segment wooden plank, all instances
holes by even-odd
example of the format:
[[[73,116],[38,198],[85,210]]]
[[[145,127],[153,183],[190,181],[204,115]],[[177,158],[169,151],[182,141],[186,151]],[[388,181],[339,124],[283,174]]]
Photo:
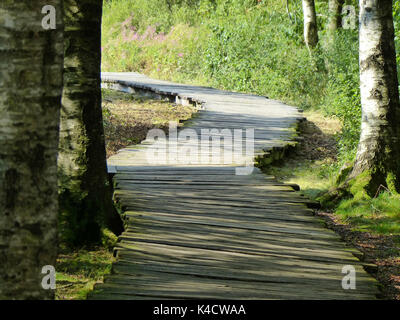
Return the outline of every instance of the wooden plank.
[[[246,239],[250,241],[266,242],[270,244],[276,244],[284,246],[300,246],[303,248],[319,249],[320,248],[328,249],[333,248],[338,250],[349,251],[349,249],[344,247],[344,243],[336,234],[332,233],[330,237],[318,237],[310,235],[306,236],[286,235],[283,237],[279,232],[257,231],[251,231],[235,228],[227,228],[215,226],[197,226],[194,228],[191,224],[180,223],[172,224],[168,222],[160,222],[155,224],[151,221],[143,220],[139,222],[131,223],[129,229],[125,232],[128,234],[132,232],[142,233],[147,232],[160,232],[166,234],[170,232],[177,232],[181,234],[194,235],[200,234],[209,235],[213,235],[217,234],[221,237],[225,237],[227,241],[231,239]],[[358,251],[352,248],[351,252],[358,253]]]
[[[337,290],[326,290],[325,282],[321,282],[319,286],[312,284],[284,283],[273,283],[249,282],[233,280],[224,281],[219,279],[181,275],[158,272],[152,272],[147,270],[144,272],[138,272],[134,275],[113,275],[100,287],[114,293],[150,296],[154,295],[171,298],[210,299],[261,299],[265,298],[274,299],[330,299],[334,298],[359,299],[367,298],[370,296],[359,291],[351,292],[342,289],[339,280]]]
[[[271,255],[267,257],[262,255],[257,255],[246,252],[238,252],[179,246],[167,245],[156,243],[149,243],[143,242],[133,243],[121,242],[121,246],[117,247],[117,253],[119,258],[119,262],[124,262],[129,263],[133,261],[156,261],[167,265],[171,263],[187,264],[217,267],[226,267],[227,274],[231,270],[254,270],[267,273],[270,270],[286,272],[298,272],[299,276],[305,276],[305,271],[316,273],[329,273],[336,274],[341,270],[343,265],[330,261],[321,262],[317,260],[306,260],[295,257],[288,259],[283,259],[278,255]],[[363,276],[373,282],[375,281],[362,272],[362,265],[355,264],[355,269],[360,272],[359,276],[363,279]]]
[[[163,235],[152,230],[146,233],[139,232],[135,233],[131,229],[130,232],[121,236],[121,240],[125,240],[136,244],[141,242],[177,246],[189,248],[197,248],[210,250],[245,253],[255,255],[279,257],[283,259],[291,259],[293,258],[310,261],[318,261],[335,262],[347,264],[357,261],[355,257],[343,250],[343,248],[337,249],[319,247],[309,248],[302,247],[300,248],[294,245],[285,245],[277,242],[273,244],[269,242],[259,243],[248,239],[244,240],[237,239],[228,241],[215,234],[195,234],[194,232],[190,235],[182,239],[182,235],[178,235],[171,232],[167,235]]]
[[[229,210],[220,209],[219,211],[213,210],[200,212],[195,209],[189,210],[181,207],[178,209],[172,207],[165,209],[164,205],[158,206],[154,205],[153,207],[145,206],[138,206],[135,211],[131,211],[127,210],[125,213],[131,220],[133,224],[136,217],[145,219],[153,217],[170,217],[179,219],[180,217],[198,219],[205,221],[225,221],[239,224],[246,222],[257,224],[276,225],[284,225],[289,227],[292,225],[296,226],[303,223],[306,230],[310,229],[320,230],[323,220],[316,220],[315,217],[310,216],[294,215],[290,216],[273,214],[248,214],[245,212],[234,214]]]
[[[249,282],[268,283],[289,283],[302,285],[309,284],[317,286],[321,286],[321,277],[323,277],[326,288],[330,290],[337,290],[341,283],[342,278],[341,269],[334,272],[327,270],[325,272],[313,273],[306,267],[300,272],[292,267],[287,270],[280,270],[276,268],[273,270],[264,271],[259,263],[259,269],[232,269],[231,265],[215,266],[207,266],[177,263],[170,263],[166,264],[161,262],[149,261],[142,259],[138,261],[127,261],[123,259],[112,269],[115,274],[126,275],[135,275],[139,272],[144,272],[144,270],[148,270],[152,272],[159,272],[168,273],[172,275],[184,275],[223,280],[233,280]],[[366,279],[359,280],[359,290],[371,289],[375,284]]]

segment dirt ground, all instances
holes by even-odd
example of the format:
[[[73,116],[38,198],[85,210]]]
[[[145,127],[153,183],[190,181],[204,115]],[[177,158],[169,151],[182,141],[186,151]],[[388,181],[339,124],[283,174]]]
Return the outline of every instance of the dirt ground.
[[[191,118],[192,114],[196,111],[194,107],[188,106],[184,106],[164,101],[150,99],[135,95],[109,90],[102,90],[103,100],[102,106],[103,110],[103,118],[106,146],[107,158],[114,154],[119,150],[130,145],[138,144],[146,138],[147,133],[150,129],[157,128],[167,131],[170,121],[181,122]]]
[[[333,213],[329,213],[317,210],[316,215],[324,219],[328,227],[336,232],[341,236],[343,240],[355,247],[363,254],[362,261],[368,263],[376,265],[376,268],[372,267],[366,269],[366,271],[379,281],[381,285],[382,296],[379,298],[388,299],[400,300],[400,236],[395,236],[375,235],[367,232],[353,231],[351,225],[347,225],[340,223]]]

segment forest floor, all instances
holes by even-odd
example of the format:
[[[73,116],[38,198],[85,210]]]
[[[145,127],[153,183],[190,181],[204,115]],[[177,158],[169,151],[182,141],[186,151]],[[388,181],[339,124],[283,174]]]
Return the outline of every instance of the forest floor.
[[[86,294],[93,289],[94,284],[103,280],[104,275],[110,273],[112,263],[114,260],[112,252],[110,250],[100,247],[96,247],[92,248],[83,248],[72,250],[62,250],[58,257],[56,268],[57,272],[56,277],[56,300],[81,300],[86,299]]]
[[[103,111],[103,121],[105,134],[107,158],[113,155],[119,150],[129,145],[137,144],[144,140],[148,131],[153,128],[159,128],[166,131],[170,121],[180,122],[189,119],[195,111],[194,107],[177,105],[173,103],[150,99],[111,90],[102,90],[103,101],[102,105]],[[93,289],[94,284],[102,281],[104,276],[110,272],[114,259],[111,249],[100,247],[92,248],[62,249],[57,261],[57,280],[56,299],[63,300],[76,300],[86,299],[87,294]]]
[[[173,103],[145,98],[141,96],[134,95],[116,91],[103,89],[103,118],[105,134],[107,158],[114,154],[119,150],[131,144],[138,144],[146,138],[147,133],[150,129],[157,128],[161,129],[167,132],[170,120],[178,122],[189,119],[195,111],[194,107],[178,105]]]
[[[275,175],[280,181],[298,184],[302,193],[314,200],[323,192],[333,185],[335,180],[335,170],[330,169],[337,159],[337,144],[336,135],[341,129],[340,123],[337,119],[325,117],[319,113],[311,111],[304,114],[307,120],[300,125],[300,132],[303,139],[296,150],[286,158],[282,164],[269,168],[268,173]],[[363,255],[362,260],[367,263],[376,265],[376,268],[371,267],[366,270],[380,282],[383,299],[400,299],[400,235],[380,232],[375,223],[376,217],[364,215],[362,223],[358,220],[350,221],[344,219],[342,215],[320,209],[314,213],[325,220],[326,226],[339,234],[344,241],[361,251]],[[373,206],[373,202],[362,204],[366,206]]]

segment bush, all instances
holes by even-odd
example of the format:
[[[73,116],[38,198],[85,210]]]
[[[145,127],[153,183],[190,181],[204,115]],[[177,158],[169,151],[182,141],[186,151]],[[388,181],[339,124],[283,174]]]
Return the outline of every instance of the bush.
[[[340,119],[343,125],[341,133],[338,140],[340,153],[340,158],[344,161],[353,160],[358,142],[360,133],[361,113],[361,107],[359,83],[358,48],[358,37],[357,32],[349,30],[341,30],[336,36],[334,41],[329,43],[326,47],[324,51],[328,73],[327,75],[328,79],[323,103],[318,107],[328,115],[334,116]]]

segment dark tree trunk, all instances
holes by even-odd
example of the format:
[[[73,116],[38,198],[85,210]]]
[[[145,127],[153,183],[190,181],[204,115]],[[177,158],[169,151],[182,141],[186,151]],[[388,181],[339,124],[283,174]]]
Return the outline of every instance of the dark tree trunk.
[[[57,191],[57,151],[59,118],[61,103],[63,59],[63,33],[62,6],[60,0],[46,1],[41,0],[19,1],[6,1],[2,0],[0,4],[0,191],[0,299],[53,299],[55,290],[46,290],[40,285],[45,274],[41,274],[43,266],[50,265],[55,266],[57,251],[57,214],[58,210]],[[49,3],[56,8],[56,29],[44,30],[41,23],[44,16],[40,10]]]
[[[376,193],[380,185],[388,187],[393,191],[400,191],[400,110],[395,48],[394,41],[394,31],[391,0],[373,1],[360,0],[360,80],[362,111],[362,119],[361,134],[355,163],[350,177],[358,179],[363,190],[371,196]]]
[[[65,51],[63,105],[61,113],[59,156],[59,182],[61,225],[61,234],[66,242],[75,245],[98,242],[101,237],[102,228],[106,226],[117,232],[122,231],[122,223],[112,204],[112,191],[108,181],[101,104],[100,72],[101,58],[101,30],[102,0],[64,0],[65,16]]]

